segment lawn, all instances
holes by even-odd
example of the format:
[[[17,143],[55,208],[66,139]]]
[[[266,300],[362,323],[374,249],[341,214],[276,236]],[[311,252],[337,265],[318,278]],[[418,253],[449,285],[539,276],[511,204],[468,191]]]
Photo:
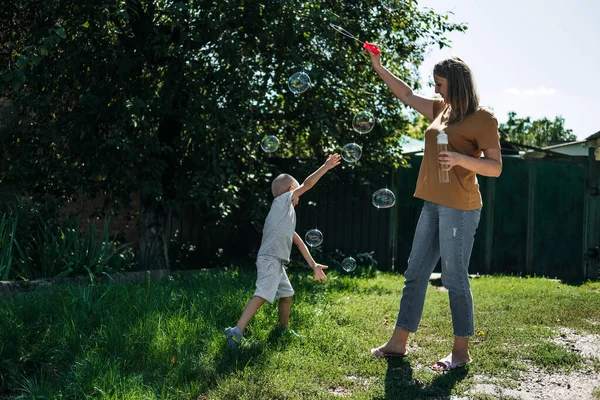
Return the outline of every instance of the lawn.
[[[255,272],[243,269],[209,271],[167,281],[85,286],[61,285],[10,299],[0,299],[0,398],[79,399],[319,399],[350,398],[354,399],[447,398],[451,395],[467,396],[479,377],[484,376],[508,387],[513,386],[520,372],[534,366],[550,373],[575,371],[592,362],[596,372],[600,373],[600,359],[585,359],[580,353],[551,341],[563,327],[582,333],[600,334],[600,282],[571,285],[548,279],[489,276],[472,279],[478,333],[474,339],[471,352],[475,362],[464,368],[445,374],[436,373],[426,368],[450,351],[452,336],[447,293],[434,281],[429,288],[421,328],[410,340],[410,357],[387,360],[375,359],[369,354],[369,349],[386,341],[392,333],[404,277],[396,274],[366,271],[354,276],[332,270],[326,284],[314,284],[308,271],[296,267],[289,270],[296,293],[291,316],[291,327],[307,337],[299,338],[278,335],[276,306],[266,304],[249,326],[245,340],[237,353],[227,352],[223,329],[235,323],[253,290]],[[488,399],[490,395],[478,395],[474,398]]]

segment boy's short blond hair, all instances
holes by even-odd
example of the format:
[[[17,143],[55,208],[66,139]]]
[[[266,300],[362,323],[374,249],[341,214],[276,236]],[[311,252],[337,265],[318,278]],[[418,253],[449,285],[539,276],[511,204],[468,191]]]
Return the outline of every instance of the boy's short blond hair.
[[[277,197],[284,193],[288,191],[291,186],[293,185],[298,188],[299,184],[295,178],[288,174],[281,174],[275,178],[272,183],[271,187],[273,196]]]

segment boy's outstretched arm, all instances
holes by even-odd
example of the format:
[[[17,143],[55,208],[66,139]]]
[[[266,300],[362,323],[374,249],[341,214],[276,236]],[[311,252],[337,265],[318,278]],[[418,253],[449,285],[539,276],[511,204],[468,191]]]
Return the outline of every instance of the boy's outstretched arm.
[[[327,278],[322,269],[327,269],[329,266],[319,264],[315,262],[310,253],[306,245],[298,234],[294,231],[293,240],[294,244],[298,247],[301,253],[306,261],[313,270],[314,274],[314,278],[312,278],[316,281],[322,282]]]
[[[328,157],[325,163],[309,176],[308,176],[300,186],[294,190],[292,198],[296,200],[305,192],[312,188],[318,181],[326,172],[340,164],[341,158],[339,154],[335,153]]]

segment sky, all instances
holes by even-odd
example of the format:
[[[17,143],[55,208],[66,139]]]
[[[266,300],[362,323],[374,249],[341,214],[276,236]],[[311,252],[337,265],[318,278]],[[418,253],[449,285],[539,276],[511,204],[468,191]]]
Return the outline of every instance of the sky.
[[[595,120],[600,114],[600,30],[600,0],[453,0],[417,0],[420,8],[433,8],[437,14],[444,14],[451,10],[450,21],[467,23],[469,28],[465,33],[455,32],[446,35],[452,42],[451,49],[432,48],[426,56],[420,71],[423,88],[419,91],[425,95],[434,96],[434,89],[426,85],[432,76],[433,65],[438,61],[452,55],[460,56],[471,68],[474,74],[481,104],[492,109],[500,123],[506,122],[509,111],[515,111],[518,117],[547,118],[553,120],[557,115],[565,118],[565,127],[572,130],[580,141],[600,130],[600,120]]]

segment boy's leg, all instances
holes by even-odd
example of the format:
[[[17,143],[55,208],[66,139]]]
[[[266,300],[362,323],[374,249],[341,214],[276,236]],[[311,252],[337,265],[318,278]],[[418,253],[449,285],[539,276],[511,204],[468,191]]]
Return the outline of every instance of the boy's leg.
[[[291,296],[289,297],[283,297],[279,299],[278,312],[279,310],[279,322],[281,328],[287,328],[289,323],[289,318],[291,310],[292,298]]]
[[[242,333],[245,331],[246,327],[252,318],[260,308],[266,301],[266,300],[258,296],[254,296],[247,304],[243,312],[236,325],[236,326]]]
[[[247,304],[242,315],[238,321],[237,325],[234,327],[230,327],[225,330],[225,334],[227,337],[227,344],[230,349],[235,350],[239,347],[246,327],[249,322],[255,314],[266,301],[266,300],[258,296],[254,296]]]
[[[279,272],[280,262],[275,257],[263,257],[259,256],[257,259],[257,273],[256,290],[252,299],[247,304],[235,327],[230,327],[225,330],[228,346],[232,349],[237,349],[247,326],[250,321],[256,313],[265,302],[273,302],[275,297],[279,280]]]
[[[277,288],[277,292],[276,297],[279,297],[279,304],[278,308],[279,314],[279,323],[281,328],[287,328],[289,323],[289,319],[291,310],[292,299],[294,292],[286,272],[283,264],[281,264],[280,269],[280,280],[279,284]]]

